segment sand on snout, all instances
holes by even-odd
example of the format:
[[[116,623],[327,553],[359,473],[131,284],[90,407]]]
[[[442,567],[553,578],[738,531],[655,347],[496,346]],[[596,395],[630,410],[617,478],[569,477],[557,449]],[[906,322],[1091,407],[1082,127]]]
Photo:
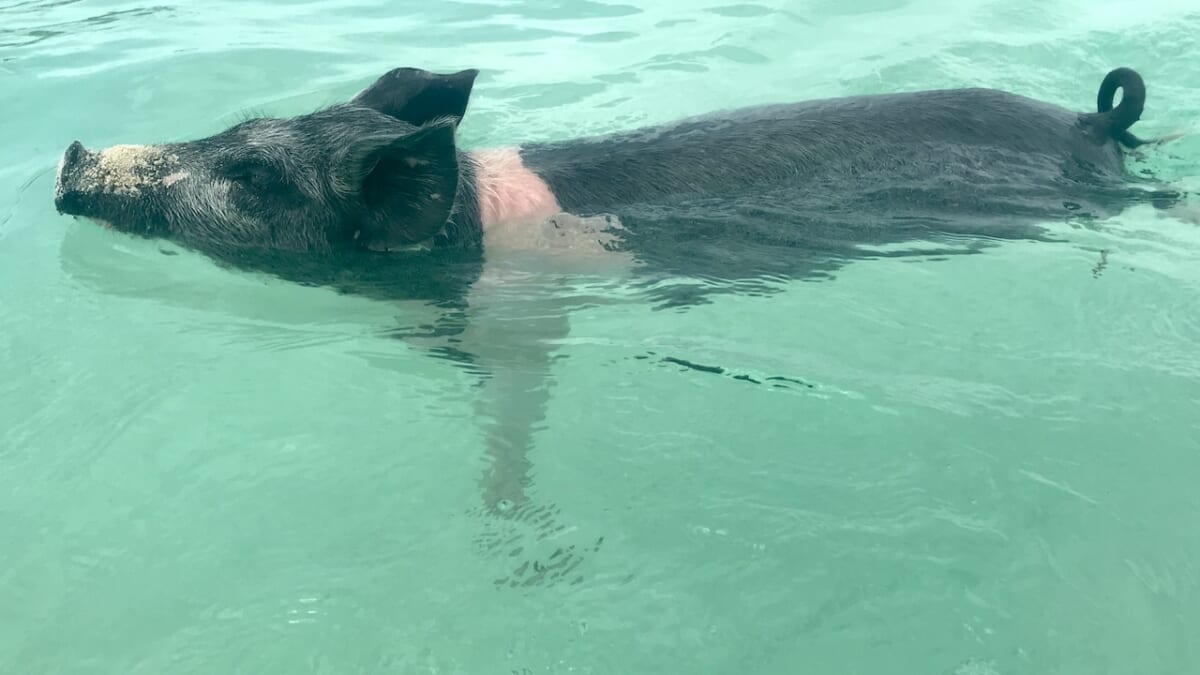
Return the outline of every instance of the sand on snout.
[[[178,163],[178,157],[154,146],[140,145],[117,145],[101,151],[96,162],[83,173],[79,180],[79,186],[86,191],[96,191],[136,197],[142,188],[158,185],[168,186],[188,176],[186,172],[167,172]]]

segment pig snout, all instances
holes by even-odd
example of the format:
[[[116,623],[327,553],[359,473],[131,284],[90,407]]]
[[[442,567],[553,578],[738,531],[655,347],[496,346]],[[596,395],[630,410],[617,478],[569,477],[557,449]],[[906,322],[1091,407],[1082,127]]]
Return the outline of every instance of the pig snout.
[[[69,145],[63,156],[60,169],[77,165],[81,160],[89,154],[86,149],[80,141],[76,140]]]
[[[70,144],[60,159],[56,179],[55,202],[56,209],[60,214],[73,215],[85,215],[82,211],[85,205],[86,199],[79,187],[79,179],[88,161],[95,162],[95,154],[88,151],[80,141],[76,140]]]
[[[57,211],[61,214],[86,218],[116,229],[152,233],[159,224],[165,190],[189,176],[186,172],[179,171],[179,159],[168,146],[117,145],[98,151],[87,150],[78,140],[66,147],[59,164],[54,199]]]

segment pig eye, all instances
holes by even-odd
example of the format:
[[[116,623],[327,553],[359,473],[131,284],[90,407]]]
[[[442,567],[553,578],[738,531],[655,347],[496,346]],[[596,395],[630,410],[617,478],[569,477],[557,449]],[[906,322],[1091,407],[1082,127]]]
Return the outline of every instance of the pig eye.
[[[266,191],[280,188],[284,182],[282,175],[273,168],[259,162],[239,162],[228,167],[224,172],[225,178],[246,188],[257,191]]]

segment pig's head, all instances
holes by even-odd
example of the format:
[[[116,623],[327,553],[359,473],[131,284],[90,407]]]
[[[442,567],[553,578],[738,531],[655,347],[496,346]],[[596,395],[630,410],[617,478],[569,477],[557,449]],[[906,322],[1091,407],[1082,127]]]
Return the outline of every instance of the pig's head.
[[[188,142],[144,146],[122,145],[95,152],[74,141],[65,152],[58,171],[55,200],[60,213],[89,218],[130,234],[174,240],[183,246],[225,258],[261,253],[320,255],[397,248],[425,241],[441,233],[451,219],[460,183],[460,164],[455,142],[455,130],[464,115],[477,72],[472,69],[444,76],[413,68],[395,68],[348,102],[298,117],[250,119],[210,137]]]

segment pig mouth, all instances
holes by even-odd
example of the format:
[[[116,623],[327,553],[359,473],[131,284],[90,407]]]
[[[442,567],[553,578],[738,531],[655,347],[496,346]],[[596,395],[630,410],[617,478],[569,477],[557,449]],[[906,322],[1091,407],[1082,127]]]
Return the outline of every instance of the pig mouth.
[[[165,232],[165,228],[144,219],[142,205],[135,203],[132,199],[116,195],[101,193],[83,193],[67,189],[61,192],[55,199],[56,208],[59,214],[85,219],[107,229],[148,237],[162,236]]]

